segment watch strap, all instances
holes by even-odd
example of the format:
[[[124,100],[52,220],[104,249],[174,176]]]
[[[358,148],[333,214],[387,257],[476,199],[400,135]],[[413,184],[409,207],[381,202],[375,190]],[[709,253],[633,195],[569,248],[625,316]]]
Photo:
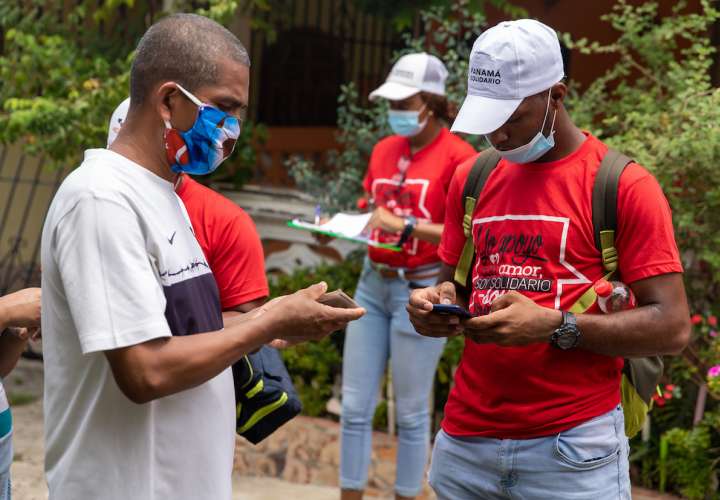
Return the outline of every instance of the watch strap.
[[[399,241],[398,245],[401,246],[409,239],[412,233],[417,225],[417,220],[413,215],[405,217],[405,225]]]

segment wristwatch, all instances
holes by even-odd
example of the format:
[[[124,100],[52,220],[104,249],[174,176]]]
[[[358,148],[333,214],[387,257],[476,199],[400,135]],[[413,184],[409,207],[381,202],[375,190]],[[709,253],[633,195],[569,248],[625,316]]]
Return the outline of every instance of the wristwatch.
[[[577,325],[574,313],[562,311],[562,324],[551,336],[550,341],[553,346],[562,350],[568,350],[577,346],[581,339],[582,335],[580,330]]]
[[[409,239],[417,225],[417,221],[416,217],[410,215],[405,218],[405,225],[398,243],[398,246],[401,246]]]

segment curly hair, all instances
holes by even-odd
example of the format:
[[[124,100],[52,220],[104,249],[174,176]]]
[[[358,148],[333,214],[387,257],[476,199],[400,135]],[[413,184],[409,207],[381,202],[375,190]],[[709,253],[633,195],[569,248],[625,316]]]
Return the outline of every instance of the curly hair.
[[[454,121],[458,111],[457,107],[444,96],[427,92],[421,92],[420,94],[421,98],[435,118],[449,125]]]

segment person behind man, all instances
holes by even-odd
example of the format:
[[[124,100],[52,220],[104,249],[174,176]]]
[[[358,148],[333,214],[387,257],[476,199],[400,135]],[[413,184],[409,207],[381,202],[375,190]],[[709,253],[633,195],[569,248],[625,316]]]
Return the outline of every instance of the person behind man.
[[[231,154],[248,101],[249,61],[246,51],[234,35],[213,21],[197,15],[179,14],[166,17],[151,27],[139,42],[130,77],[131,105],[127,120],[110,150],[87,150],[84,163],[64,180],[49,209],[42,237],[42,324],[44,333],[46,454],[45,465],[51,499],[230,499],[236,413],[230,364],[268,342],[278,346],[324,337],[365,313],[362,309],[333,309],[315,301],[327,288],[321,283],[268,304],[224,326],[216,283],[182,206],[173,189],[179,173],[209,173]]]
[[[340,482],[343,500],[361,499],[367,479],[371,456],[372,422],[379,385],[389,359],[392,367],[392,380],[397,403],[398,443],[396,494],[397,498],[411,498],[420,493],[429,450],[430,430],[429,399],[436,367],[444,346],[444,339],[428,339],[417,334],[410,323],[405,307],[412,287],[424,287],[436,282],[440,267],[437,249],[441,234],[448,185],[457,166],[476,151],[471,146],[447,129],[451,119],[445,94],[446,68],[437,57],[423,52],[404,55],[395,63],[385,83],[370,94],[370,99],[384,98],[389,104],[388,121],[394,134],[381,140],[373,149],[363,185],[368,197],[373,199],[374,211],[368,226],[372,229],[372,239],[402,247],[400,252],[370,246],[355,298],[369,312],[364,318],[348,327],[344,346],[342,384],[342,440]]]
[[[223,311],[235,311],[244,313],[262,305],[270,294],[264,267],[264,255],[261,241],[253,221],[245,211],[227,198],[196,181],[186,174],[181,174],[176,181],[175,190],[186,209],[196,237],[217,282],[220,300]],[[108,148],[113,143],[125,120],[130,106],[130,98],[126,98],[114,111],[109,124],[107,143]]]
[[[39,288],[28,288],[0,297],[0,379],[7,377],[14,368],[26,346],[29,338],[40,323],[40,299],[41,293]],[[0,380],[0,500],[10,500],[11,495],[10,467],[13,460],[12,431],[13,427],[12,416],[8,401],[2,382]]]
[[[594,240],[591,199],[594,179],[608,147],[595,137],[574,125],[563,104],[566,95],[560,47],[555,31],[533,19],[502,23],[483,33],[475,42],[470,59],[467,96],[452,130],[484,135],[502,159],[488,178],[471,219],[476,254],[470,298],[459,296],[452,281],[466,239],[463,230],[463,188],[476,157],[459,166],[449,188],[445,225],[439,253],[444,265],[439,285],[413,292],[408,307],[412,322],[422,335],[441,337],[465,333],[465,347],[433,451],[430,481],[440,499],[515,498],[630,498],[628,451],[619,391],[623,358],[675,353],[683,349],[689,339],[689,315],[669,206],[656,180],[642,167],[632,162],[620,176],[617,205],[617,246],[620,278],[636,293],[639,308],[610,315],[568,313],[568,309],[605,273]],[[431,313],[433,303],[468,305],[475,317],[465,321]]]

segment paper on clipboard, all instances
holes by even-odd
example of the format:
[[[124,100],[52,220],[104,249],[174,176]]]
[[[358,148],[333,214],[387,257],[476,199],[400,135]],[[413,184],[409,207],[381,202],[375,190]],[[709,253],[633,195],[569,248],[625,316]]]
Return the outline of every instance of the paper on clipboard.
[[[338,213],[325,223],[317,225],[297,219],[290,221],[287,226],[297,229],[305,230],[372,246],[397,251],[402,250],[394,245],[382,243],[369,239],[369,232],[365,229],[372,215],[371,213],[363,214],[352,214]]]

